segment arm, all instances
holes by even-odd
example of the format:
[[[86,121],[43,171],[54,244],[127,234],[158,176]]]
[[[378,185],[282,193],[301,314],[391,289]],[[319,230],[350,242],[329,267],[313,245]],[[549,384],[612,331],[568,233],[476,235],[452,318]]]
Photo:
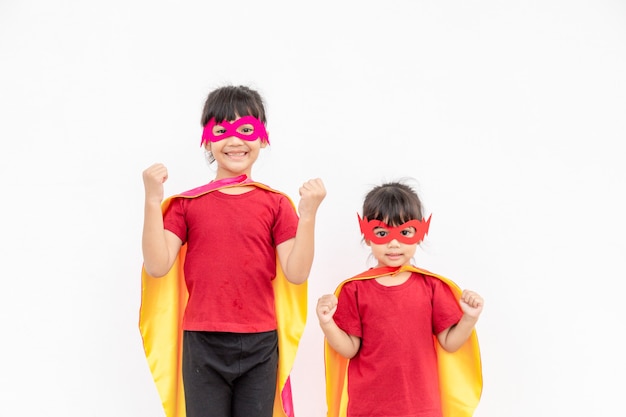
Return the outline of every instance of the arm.
[[[463,316],[458,323],[437,334],[437,338],[443,349],[449,352],[453,352],[459,349],[467,340],[470,336],[481,313],[483,308],[484,301],[480,295],[472,291],[464,290],[461,296],[460,305],[463,312]]]
[[[314,239],[315,219],[318,208],[327,193],[322,180],[318,178],[305,182],[299,191],[301,198],[298,206],[299,220],[295,238],[282,243],[277,246],[277,253],[284,273],[288,281],[295,284],[300,284],[304,282],[308,279],[314,256]]]
[[[360,347],[360,338],[352,335],[348,334],[337,326],[333,318],[335,312],[337,308],[337,298],[332,294],[328,294],[321,297],[318,301],[316,311],[320,326],[324,334],[329,345],[338,353],[344,357],[349,359],[355,356]]]
[[[183,242],[174,234],[164,229],[161,208],[161,203],[163,199],[163,184],[167,179],[168,176],[166,167],[161,164],[155,164],[147,168],[143,173],[143,177],[145,192],[144,221],[142,240],[142,249],[144,261],[144,267],[147,273],[154,277],[160,277],[167,274],[174,262]]]

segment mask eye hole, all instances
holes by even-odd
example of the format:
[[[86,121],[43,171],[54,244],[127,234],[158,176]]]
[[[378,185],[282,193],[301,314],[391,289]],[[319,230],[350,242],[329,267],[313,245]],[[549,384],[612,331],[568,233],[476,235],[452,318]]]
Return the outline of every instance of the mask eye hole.
[[[380,238],[384,238],[389,235],[389,233],[386,229],[382,228],[375,228],[373,232],[376,237]]]

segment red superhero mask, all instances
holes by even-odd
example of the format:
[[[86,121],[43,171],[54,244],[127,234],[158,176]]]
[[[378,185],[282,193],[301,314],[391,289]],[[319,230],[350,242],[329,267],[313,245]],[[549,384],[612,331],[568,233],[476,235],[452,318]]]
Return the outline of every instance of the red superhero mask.
[[[360,229],[365,238],[375,244],[385,244],[395,239],[405,244],[415,244],[421,242],[428,231],[432,213],[427,221],[421,220],[411,220],[401,225],[394,227],[390,226],[379,220],[367,220],[367,218],[362,218],[357,214],[359,219]],[[409,228],[414,228],[414,233],[406,233]]]
[[[252,141],[259,139],[263,142],[269,143],[268,135],[264,125],[262,122],[253,116],[248,115],[240,118],[232,123],[225,120],[219,123],[216,123],[213,117],[204,127],[201,144],[202,146],[209,141],[212,142],[217,142],[232,136],[235,136],[243,140]],[[241,133],[237,131],[239,127],[246,124],[252,125],[252,132],[246,133]],[[216,125],[221,126],[226,132],[216,135],[213,133],[213,129]]]

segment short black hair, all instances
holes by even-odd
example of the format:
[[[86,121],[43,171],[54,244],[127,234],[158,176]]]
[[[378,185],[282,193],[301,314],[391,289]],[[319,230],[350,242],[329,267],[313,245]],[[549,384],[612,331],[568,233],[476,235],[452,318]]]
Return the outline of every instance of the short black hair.
[[[363,205],[363,218],[370,220],[379,220],[391,226],[399,226],[411,220],[423,220],[423,206],[421,200],[415,190],[410,186],[399,181],[385,183],[375,187],[366,194]]]
[[[230,121],[234,120],[238,117],[243,117],[249,115],[253,116],[265,124],[266,122],[266,117],[263,99],[257,91],[245,86],[236,86],[228,85],[216,89],[210,92],[205,102],[201,119],[201,125],[204,127],[214,117],[216,124],[225,120]]]

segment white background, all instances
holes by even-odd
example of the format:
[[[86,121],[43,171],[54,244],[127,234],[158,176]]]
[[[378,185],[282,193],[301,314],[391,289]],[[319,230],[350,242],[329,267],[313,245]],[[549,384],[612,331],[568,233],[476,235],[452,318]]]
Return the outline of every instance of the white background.
[[[36,416],[40,415],[142,417],[162,416],[161,406],[144,358],[138,329],[143,201],[142,169],[159,160],[169,167],[168,195],[203,184],[214,177],[200,149],[200,112],[208,91],[229,83],[251,85],[266,99],[271,143],[255,166],[254,177],[298,199],[298,186],[308,178],[323,177],[329,192],[319,213],[315,264],[310,280],[309,320],[292,374],[296,417],[325,416],[322,338],[313,309],[318,296],[333,291],[338,282],[369,267],[367,248],[361,245],[356,216],[366,190],[382,181],[411,177],[432,217],[430,234],[416,256],[416,263],[483,294],[487,304],[478,326],[484,372],[484,393],[475,417],[604,416],[622,414],[625,382],[623,295],[625,239],[624,154],[622,147],[626,134],[626,2],[616,0],[424,1],[161,1],[0,0],[0,135],[2,288],[0,292],[0,416]]]

